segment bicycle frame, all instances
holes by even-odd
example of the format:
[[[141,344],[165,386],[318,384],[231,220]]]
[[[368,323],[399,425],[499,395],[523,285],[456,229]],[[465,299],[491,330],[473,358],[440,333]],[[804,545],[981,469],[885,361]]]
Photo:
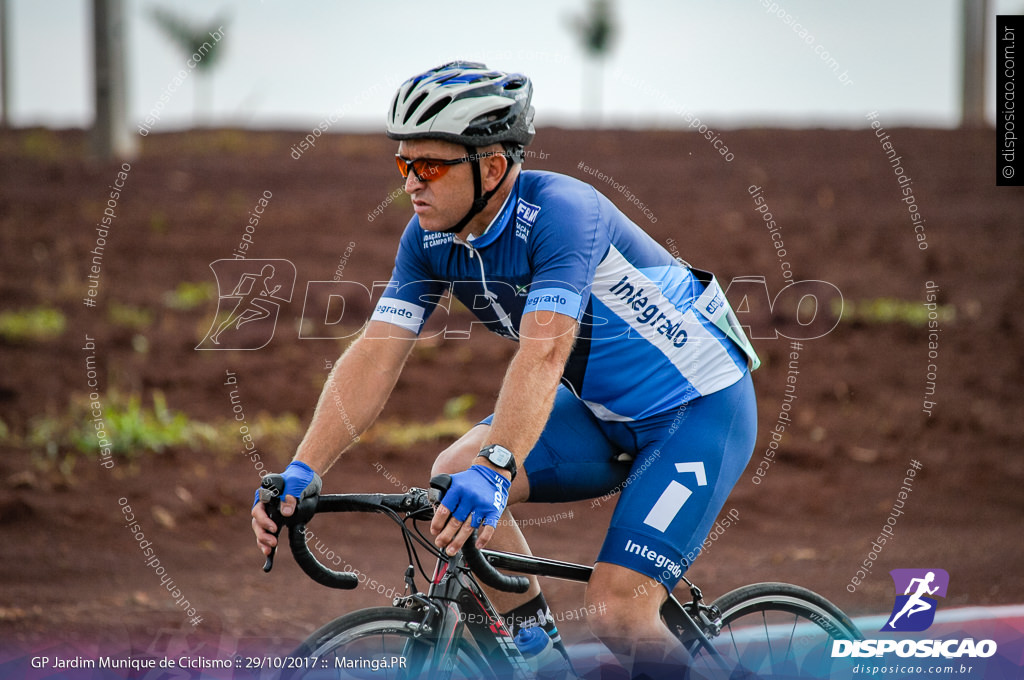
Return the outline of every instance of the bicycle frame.
[[[451,641],[460,639],[465,633],[474,640],[498,677],[532,676],[531,669],[513,641],[511,633],[472,575],[460,553],[447,560],[438,560],[427,593],[398,598],[398,604],[426,601],[429,605],[425,623],[438,640],[449,640],[449,646],[435,645],[434,656],[427,670],[429,677],[434,677],[434,673],[446,674]]]
[[[514,643],[511,634],[475,579],[460,553],[447,560],[438,560],[427,594],[419,593],[397,599],[400,604],[427,603],[429,608],[423,623],[427,632],[441,640],[457,640],[465,633],[474,640],[499,677],[512,677],[521,674],[532,677],[530,668]],[[588,583],[594,567],[555,560],[499,551],[481,550],[483,557],[496,568],[521,573]],[[680,638],[691,653],[703,646],[726,672],[730,668],[714,648],[705,632],[682,603],[670,594],[661,611],[667,626]],[[434,648],[434,656],[425,670],[433,677],[433,673],[445,674],[450,649],[437,644]],[[691,584],[695,599],[691,606],[700,606],[700,590]],[[714,627],[714,622],[705,617],[705,625]],[[439,611],[438,603],[444,603],[443,611]]]
[[[496,569],[587,583],[593,573],[593,567],[521,554],[477,549],[472,536],[462,550],[451,558],[434,551],[438,559],[426,593],[412,593],[395,599],[394,606],[423,608],[424,616],[414,636],[428,635],[443,644],[431,645],[430,659],[414,659],[413,667],[434,677],[447,677],[455,664],[452,644],[465,634],[475,642],[498,677],[532,676],[532,671],[515,644],[508,628],[485,594],[478,579],[488,582],[494,578],[505,578]],[[406,494],[357,494],[323,495],[301,501],[289,522],[274,509],[277,526],[289,525],[289,543],[298,564],[315,581],[330,587],[349,589],[356,587],[355,575],[333,571],[321,564],[309,550],[305,538],[305,523],[319,512],[379,512],[391,516],[405,532],[407,543],[412,532],[403,521],[428,518],[415,516],[429,507],[426,490],[412,489]],[[701,590],[687,580],[693,600],[685,606],[670,593],[661,611],[666,624],[692,654],[703,648],[724,672],[730,667],[710,642],[707,631],[718,634],[717,611],[702,603]],[[283,480],[276,475],[267,475],[263,488],[283,488]],[[263,569],[269,572],[273,562],[273,551]],[[279,489],[268,505],[272,508],[280,493]],[[418,650],[409,649],[410,655],[418,657]],[[407,572],[407,583],[413,585],[412,576]],[[406,512],[404,520],[398,512]]]
[[[667,626],[680,640],[692,655],[701,646],[726,672],[730,668],[711,643],[705,630],[710,629],[717,635],[717,624],[708,614],[716,615],[712,608],[702,604],[702,593],[698,587],[687,580],[693,600],[685,606],[671,592],[662,607],[661,613]],[[551,559],[499,551],[481,550],[482,555],[494,568],[525,574],[541,576],[577,582],[588,583],[594,571],[594,567]],[[694,610],[701,623],[688,611],[687,606]]]

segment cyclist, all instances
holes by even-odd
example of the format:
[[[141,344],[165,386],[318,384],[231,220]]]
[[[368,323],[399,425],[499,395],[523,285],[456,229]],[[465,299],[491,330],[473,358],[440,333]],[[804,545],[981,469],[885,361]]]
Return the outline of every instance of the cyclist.
[[[431,525],[438,546],[453,555],[479,526],[478,545],[528,554],[529,547],[505,506],[517,503],[577,501],[621,491],[585,599],[607,613],[589,618],[590,628],[635,675],[653,674],[662,663],[685,663],[685,652],[660,620],[659,609],[697,552],[753,451],[757,410],[749,371],[759,363],[714,278],[674,258],[590,185],[561,174],[521,170],[525,148],[534,136],[531,80],[522,75],[492,71],[480,63],[452,62],[413,77],[400,86],[387,112],[387,135],[398,142],[397,162],[415,213],[401,237],[392,277],[362,334],[337,361],[294,460],[283,473],[287,481],[283,514],[289,515],[297,497],[319,491],[319,477],[379,414],[430,312],[447,291],[460,300],[491,330],[519,343],[507,369],[493,414],[439,454],[431,473],[451,473],[453,483]],[[491,593],[495,605],[517,627],[538,623],[557,640],[557,630],[534,577],[526,595]],[[265,554],[275,545],[274,526],[258,503],[251,512],[258,544]]]

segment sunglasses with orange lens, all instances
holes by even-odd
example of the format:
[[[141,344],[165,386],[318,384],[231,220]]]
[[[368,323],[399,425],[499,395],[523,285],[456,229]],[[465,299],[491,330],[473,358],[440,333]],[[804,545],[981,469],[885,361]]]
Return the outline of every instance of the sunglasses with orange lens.
[[[396,163],[403,178],[407,178],[410,170],[419,181],[427,182],[439,179],[448,173],[449,167],[473,160],[472,155],[450,160],[426,158],[407,159],[396,153]]]

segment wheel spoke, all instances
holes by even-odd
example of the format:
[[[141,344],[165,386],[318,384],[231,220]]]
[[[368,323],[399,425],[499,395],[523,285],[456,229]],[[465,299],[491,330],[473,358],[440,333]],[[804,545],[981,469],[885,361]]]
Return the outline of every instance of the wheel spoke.
[[[765,637],[767,644],[772,667],[775,666],[773,649],[772,649],[770,632],[769,632],[766,613],[762,610],[762,620],[765,630]]]
[[[425,673],[433,652],[435,641],[427,637],[415,637],[409,625],[419,622],[421,617],[409,610],[394,608],[375,608],[357,612],[340,618],[317,631],[293,655],[300,657],[312,657],[316,659],[315,668],[296,672],[291,678],[300,678],[308,674],[310,679],[328,677],[344,680],[398,680],[419,678]],[[481,655],[465,641],[460,640],[450,646],[454,663],[446,677],[452,680],[468,680],[472,678],[494,679],[494,673]]]
[[[788,659],[793,650],[793,645],[795,637],[797,625],[799,621],[799,617],[794,614],[793,619],[793,625],[790,631],[789,643],[787,647],[786,654]]]
[[[785,584],[758,584],[738,589],[716,600],[714,604],[722,614],[722,628],[720,634],[711,641],[718,653],[735,666],[733,678],[748,677],[752,672],[764,677],[809,678],[829,677],[830,668],[841,661],[832,659],[829,654],[832,640],[839,638],[860,639],[861,635],[840,610],[823,598],[805,589]],[[695,651],[697,658],[712,654],[701,647]]]
[[[741,661],[741,655],[738,644],[736,640],[735,635],[733,630],[730,625],[729,630],[730,637],[732,641],[733,649],[735,650],[736,656],[737,661]]]

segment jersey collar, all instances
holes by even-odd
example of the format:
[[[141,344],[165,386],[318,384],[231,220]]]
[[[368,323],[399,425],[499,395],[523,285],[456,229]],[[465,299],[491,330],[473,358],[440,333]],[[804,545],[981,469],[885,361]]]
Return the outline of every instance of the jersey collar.
[[[475,248],[481,248],[491,244],[499,237],[506,227],[511,221],[515,201],[512,200],[514,196],[518,197],[519,183],[522,177],[521,173],[516,179],[513,190],[509,192],[502,207],[492,221],[481,235],[475,237],[471,235],[467,238],[467,242]]]

